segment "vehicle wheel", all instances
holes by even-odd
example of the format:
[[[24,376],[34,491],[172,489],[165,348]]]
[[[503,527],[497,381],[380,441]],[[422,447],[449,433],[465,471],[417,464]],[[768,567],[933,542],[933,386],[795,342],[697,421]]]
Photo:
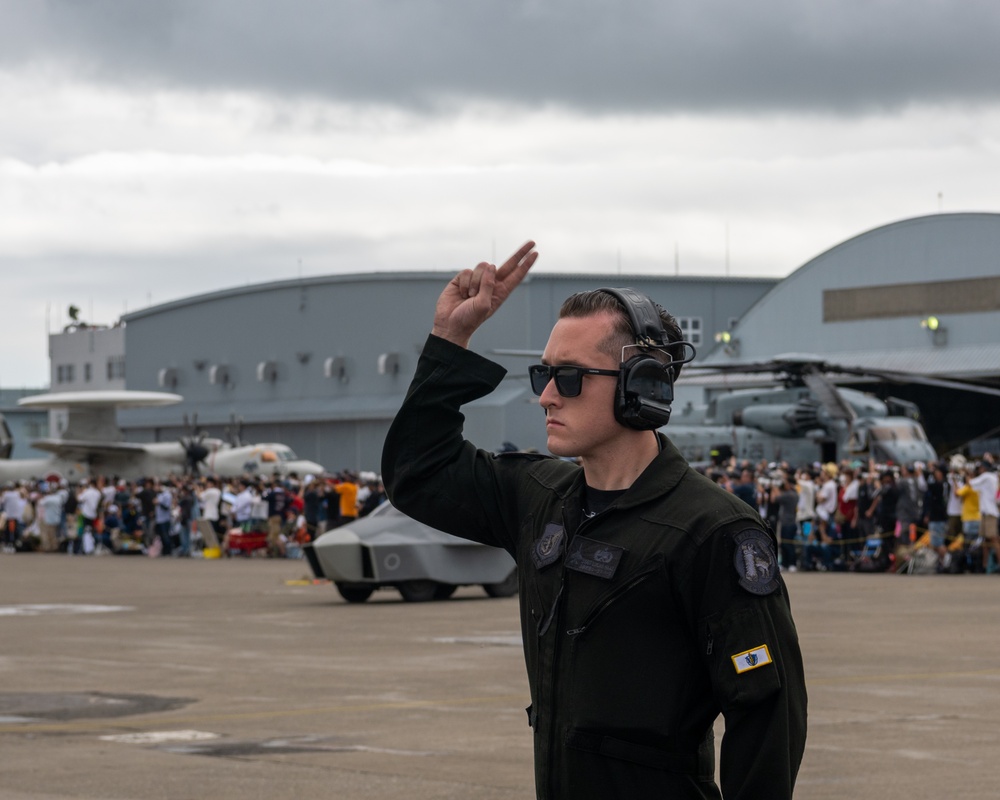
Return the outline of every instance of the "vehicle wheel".
[[[362,603],[368,600],[374,591],[374,587],[366,586],[353,586],[340,583],[336,583],[336,588],[343,599],[350,603]]]
[[[503,582],[482,585],[488,596],[496,598],[514,596],[518,591],[518,582],[517,571],[515,567]]]
[[[414,580],[399,583],[396,587],[406,602],[426,602],[435,599],[438,586],[436,582],[428,580]]]
[[[435,588],[434,599],[438,600],[442,600],[450,598],[454,594],[457,589],[457,586],[452,584],[438,583]]]

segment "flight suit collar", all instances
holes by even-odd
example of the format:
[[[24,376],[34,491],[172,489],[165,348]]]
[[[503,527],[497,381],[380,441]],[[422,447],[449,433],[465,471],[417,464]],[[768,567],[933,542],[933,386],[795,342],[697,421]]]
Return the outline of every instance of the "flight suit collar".
[[[673,490],[680,482],[689,468],[687,462],[668,438],[662,434],[656,433],[661,448],[659,453],[624,494],[615,501],[613,506],[617,508],[630,508],[654,501]],[[585,481],[583,470],[579,469],[561,475],[547,487],[556,492],[564,501],[582,497]],[[578,501],[567,506],[575,510],[579,505]]]

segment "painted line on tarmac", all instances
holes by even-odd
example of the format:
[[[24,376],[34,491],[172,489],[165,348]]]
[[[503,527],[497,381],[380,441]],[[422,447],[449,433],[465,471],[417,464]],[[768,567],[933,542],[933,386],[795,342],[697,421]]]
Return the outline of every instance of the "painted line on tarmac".
[[[158,716],[146,726],[139,720],[112,722],[96,719],[57,723],[0,724],[0,734],[47,733],[90,733],[120,730],[134,731],[146,727],[161,729],[166,725],[202,725],[227,721],[272,719],[331,714],[344,714],[387,710],[392,711],[411,709],[445,707],[483,703],[509,702],[522,703],[528,695],[520,694],[419,701],[413,701],[300,709],[211,714],[166,719]]]

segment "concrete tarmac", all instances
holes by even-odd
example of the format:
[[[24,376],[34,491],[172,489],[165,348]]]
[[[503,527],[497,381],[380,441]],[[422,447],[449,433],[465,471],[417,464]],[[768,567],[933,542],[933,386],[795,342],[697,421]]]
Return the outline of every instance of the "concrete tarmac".
[[[0,800],[97,800],[337,798],[356,800],[504,800],[533,798],[531,734],[526,722],[527,686],[519,641],[516,599],[488,599],[479,587],[462,588],[451,601],[407,605],[392,591],[379,592],[365,605],[347,605],[330,585],[312,583],[305,562],[244,558],[219,561],[21,554],[0,556]],[[996,754],[1000,735],[1000,576],[921,576],[802,573],[786,576],[805,657],[810,696],[810,730],[795,797],[805,800],[842,799],[997,798]]]

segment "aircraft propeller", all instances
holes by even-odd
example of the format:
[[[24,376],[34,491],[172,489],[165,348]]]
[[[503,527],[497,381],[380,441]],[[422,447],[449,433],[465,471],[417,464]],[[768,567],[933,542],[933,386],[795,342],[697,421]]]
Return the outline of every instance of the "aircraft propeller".
[[[185,452],[187,473],[196,476],[200,475],[200,465],[208,456],[210,452],[208,448],[204,443],[207,433],[197,427],[197,414],[194,414],[190,422],[187,413],[184,418],[185,435],[181,436],[179,440]]]

